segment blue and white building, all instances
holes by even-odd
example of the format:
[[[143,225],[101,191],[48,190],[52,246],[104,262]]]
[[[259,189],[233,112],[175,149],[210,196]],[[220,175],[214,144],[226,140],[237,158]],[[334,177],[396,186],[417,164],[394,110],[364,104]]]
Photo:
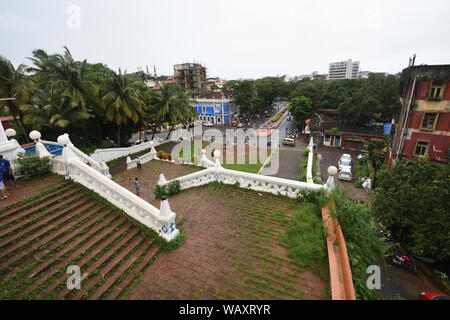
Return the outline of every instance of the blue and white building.
[[[197,120],[204,121],[208,121],[214,124],[223,125],[231,125],[233,120],[238,114],[239,110],[238,106],[234,104],[232,99],[225,98],[219,99],[215,99],[202,98],[198,99],[191,99],[191,105],[197,110],[198,114]]]

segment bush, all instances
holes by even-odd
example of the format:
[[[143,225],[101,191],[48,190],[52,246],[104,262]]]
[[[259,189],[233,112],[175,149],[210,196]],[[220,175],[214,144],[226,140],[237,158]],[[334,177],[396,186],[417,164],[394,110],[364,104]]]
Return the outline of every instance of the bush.
[[[175,194],[179,193],[180,189],[180,181],[178,180],[174,180],[168,184],[167,192],[168,196],[171,196]]]
[[[306,202],[315,204],[321,207],[325,201],[326,196],[324,190],[316,191],[305,189],[300,191],[297,197],[297,200],[301,202]]]
[[[41,158],[35,154],[27,154],[19,153],[16,161],[20,169],[20,174],[23,180],[30,180],[39,178],[44,176],[50,173],[50,161],[48,157]]]
[[[384,256],[388,246],[384,239],[378,236],[377,231],[373,228],[374,222],[369,210],[365,205],[355,203],[337,192],[334,192],[333,196],[335,200],[336,211],[331,214],[336,217],[342,229],[347,249],[349,260],[351,267],[356,296],[357,300],[366,300],[381,299],[381,295],[378,291],[369,289],[365,283],[369,275],[366,272],[368,266],[373,265],[378,265]]]
[[[157,153],[157,157],[160,159],[164,158],[165,156],[165,152],[163,150],[159,150]]]
[[[154,193],[155,193],[156,200],[157,199],[161,199],[163,195],[167,197],[168,191],[166,186],[162,186],[156,185]]]
[[[291,256],[295,263],[301,267],[307,267],[314,271],[320,275],[324,274],[327,263],[326,232],[321,218],[318,217],[317,212],[319,207],[312,203],[305,203],[295,212],[290,220],[286,229],[286,233],[281,235],[281,240],[287,247],[289,251],[289,256]]]

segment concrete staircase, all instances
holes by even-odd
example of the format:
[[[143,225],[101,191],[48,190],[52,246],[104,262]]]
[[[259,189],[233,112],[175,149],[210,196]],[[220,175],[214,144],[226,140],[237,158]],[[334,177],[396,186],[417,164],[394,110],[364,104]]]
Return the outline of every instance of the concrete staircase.
[[[128,291],[139,279],[142,273],[158,256],[161,250],[154,238],[138,226],[118,209],[101,200],[83,187],[72,182],[64,181],[37,196],[0,210],[0,299],[119,299],[124,297]],[[69,265],[77,265],[81,271],[81,289],[68,290],[66,282],[71,274],[66,273]]]

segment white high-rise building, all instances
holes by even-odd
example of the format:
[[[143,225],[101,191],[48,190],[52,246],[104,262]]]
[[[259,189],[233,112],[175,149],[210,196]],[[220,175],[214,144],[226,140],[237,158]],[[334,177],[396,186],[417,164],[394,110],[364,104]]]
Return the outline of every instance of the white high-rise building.
[[[358,78],[359,74],[359,70],[360,62],[358,61],[354,61],[350,60],[338,62],[330,63],[329,70],[328,80],[350,79],[354,79]]]

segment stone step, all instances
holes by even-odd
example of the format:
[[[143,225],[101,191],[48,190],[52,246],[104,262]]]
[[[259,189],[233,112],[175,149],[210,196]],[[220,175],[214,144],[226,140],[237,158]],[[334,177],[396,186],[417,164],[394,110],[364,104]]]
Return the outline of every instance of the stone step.
[[[123,246],[132,238],[137,234],[139,230],[138,228],[134,228],[122,239],[111,248],[96,261],[88,267],[88,269],[82,272],[82,280],[81,284],[83,295],[85,291],[85,283],[83,283],[83,279],[90,274],[99,269],[101,265],[105,262],[117,251]],[[62,299],[71,292],[68,288],[64,288],[56,297],[57,300]]]
[[[85,253],[90,248],[98,246],[103,247],[103,238],[109,234],[118,226],[122,224],[125,221],[120,219],[115,219],[114,215],[109,215],[105,221],[100,223],[106,228],[98,234],[93,238],[88,241],[78,249],[70,253],[70,255],[63,260],[54,264],[50,265],[50,269],[44,276],[40,278],[33,284],[33,288],[34,288],[45,282],[48,279],[62,271],[64,274],[68,266],[72,264],[76,264],[81,268],[82,266],[77,263],[71,263],[74,261],[81,255]],[[33,290],[30,288],[21,294],[20,298],[25,296]],[[66,279],[70,275],[65,274]],[[57,285],[61,284],[57,281]]]
[[[22,258],[36,251],[39,251],[42,246],[52,241],[59,236],[74,226],[86,219],[84,212],[73,211],[71,214],[67,215],[68,220],[74,217],[78,217],[77,218],[55,231],[44,237],[37,242],[27,247],[8,259],[6,262],[0,264],[0,271],[7,266],[5,264],[11,265]],[[105,205],[97,205],[97,206],[91,213],[91,215],[95,214],[99,212],[105,208]],[[73,234],[74,233],[78,233],[78,230],[74,230]]]
[[[51,221],[50,225],[45,226],[37,231],[32,233],[27,237],[20,241],[15,243],[0,254],[0,258],[13,252],[26,245],[30,242],[55,228],[55,226],[59,225],[70,219],[72,217],[86,210],[88,210],[97,204],[94,202],[89,202],[90,198],[86,197],[84,203],[82,201],[74,203],[73,205],[63,210],[62,210],[61,214],[55,221]],[[24,230],[25,234],[29,233]],[[67,216],[65,214],[68,212]]]
[[[95,291],[93,295],[89,297],[89,300],[96,300],[100,298],[120,277],[124,273],[128,270],[139,257],[144,254],[149,245],[153,243],[152,239],[149,243],[145,243],[148,239],[144,239],[140,244],[140,246],[131,256],[124,258],[125,261],[115,270],[112,273],[104,283],[99,287]],[[110,261],[113,262],[115,261]]]
[[[48,269],[57,259],[62,257],[72,250],[73,248],[82,243],[91,236],[100,230],[113,220],[116,217],[106,215],[106,219],[87,231],[86,233],[78,237],[76,237],[74,241],[70,243],[70,245],[63,247],[60,251],[56,251],[51,258],[44,259],[41,263],[37,265],[35,269],[33,269],[28,277],[22,277],[25,278],[32,278]],[[20,286],[26,279],[21,279],[23,280],[16,284],[16,287]]]
[[[105,299],[109,300],[116,299],[129,284],[137,277],[139,273],[143,272],[146,268],[151,259],[152,259],[159,250],[160,247],[158,245],[154,245],[150,247],[150,248],[144,256],[142,260],[135,266],[133,268],[122,281],[119,282],[105,298]]]
[[[57,208],[65,204],[69,200],[71,196],[77,195],[77,190],[74,190],[69,193],[66,193],[55,198],[55,197],[50,201],[36,207],[31,208],[22,213],[18,216],[14,216],[1,222],[0,225],[1,230],[0,233],[0,238],[9,233],[15,230],[24,226],[29,223],[31,223],[36,219],[40,217],[45,214],[50,213]],[[20,221],[16,223],[11,226],[7,227],[7,225],[21,218],[28,217],[26,216],[31,216]],[[41,209],[44,209],[44,211],[40,212]]]
[[[72,245],[72,241],[75,241],[78,234],[89,231],[92,226],[107,215],[107,212],[102,211],[93,218],[86,221],[81,224],[78,229],[73,230],[64,236],[55,243],[43,249],[39,249],[35,252],[28,258],[17,266],[13,270],[6,274],[0,274],[0,281],[7,278],[24,269],[29,265],[36,261],[43,260],[48,254],[59,251],[64,250],[65,247]]]
[[[22,230],[15,232],[10,236],[0,241],[0,248],[2,248],[13,241],[25,235],[31,235],[31,232],[35,230],[45,224],[57,219],[57,218],[75,208],[83,204],[89,200],[88,196],[84,195],[80,198],[78,194],[71,197],[65,201],[63,205],[70,204],[70,206],[61,210],[62,211],[54,210],[57,208],[48,209],[43,215],[50,213],[49,216],[37,222],[33,223],[24,220],[24,226],[29,225]],[[8,251],[4,251],[0,254],[0,258],[7,254],[4,253]],[[17,230],[14,230],[18,228],[13,228],[15,229],[10,231],[7,234]],[[6,231],[11,230],[7,229]]]
[[[8,217],[13,215],[24,210],[35,207],[41,204],[46,201],[53,200],[55,196],[62,194],[60,193],[64,193],[67,191],[72,188],[74,188],[73,184],[68,185],[62,184],[64,186],[59,189],[40,197],[37,196],[37,198],[31,201],[17,207],[12,208],[4,212],[0,211],[0,221],[6,217]]]
[[[134,226],[129,222],[127,223],[117,231],[113,230],[118,227],[117,226],[122,224],[124,221],[118,220],[115,224],[110,227],[107,231],[105,230],[103,237],[107,237],[105,240],[87,255],[83,257],[80,261],[76,261],[76,265],[81,268],[79,269],[82,271],[87,263],[96,257],[106,247],[112,243],[118,238],[125,232]],[[56,280],[51,284],[44,289],[37,297],[37,299],[44,299],[50,292],[58,287],[61,283],[65,283],[69,275],[64,273]]]
[[[137,234],[137,236],[129,241],[132,241],[122,248],[117,256],[113,257],[111,261],[110,261],[105,265],[100,268],[96,274],[92,277],[87,277],[87,282],[83,286],[83,290],[75,293],[70,299],[82,299],[83,295],[89,291],[92,288],[101,280],[117,265],[127,256],[128,256],[133,249],[141,244],[145,240],[145,236],[142,232]],[[90,276],[87,273],[86,276]]]

